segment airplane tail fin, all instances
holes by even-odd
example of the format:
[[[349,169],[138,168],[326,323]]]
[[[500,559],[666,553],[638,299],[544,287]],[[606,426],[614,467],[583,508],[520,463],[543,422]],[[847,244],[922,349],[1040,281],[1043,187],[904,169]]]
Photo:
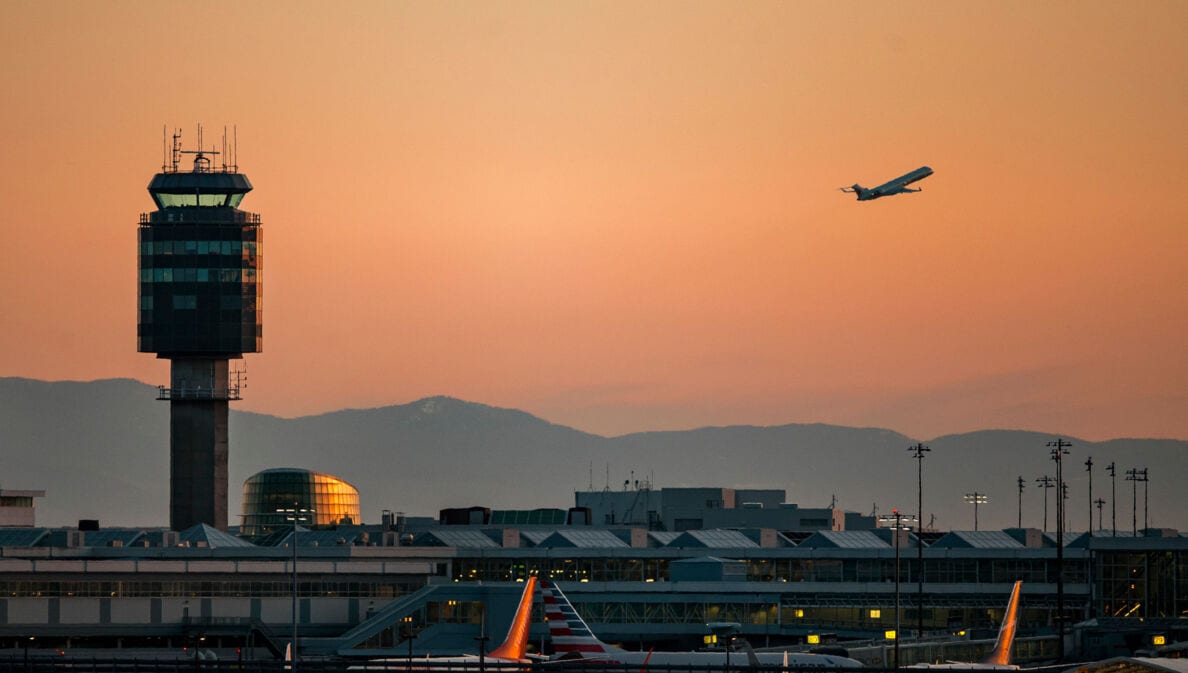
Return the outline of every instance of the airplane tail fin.
[[[1017,631],[1019,612],[1019,604],[1022,581],[1015,581],[994,648],[989,656],[980,663],[1003,666],[1010,666],[1012,645]]]
[[[531,575],[527,580],[516,612],[506,638],[498,647],[487,654],[491,657],[521,660],[526,658],[528,636],[531,624],[532,606],[537,578]]]
[[[553,647],[558,654],[574,654],[582,658],[604,658],[620,650],[601,641],[595,636],[567,598],[555,584],[543,580],[541,584],[545,614]]]
[[[868,190],[859,184],[855,184],[848,188],[842,188],[842,191],[856,194],[859,199],[863,197]]]

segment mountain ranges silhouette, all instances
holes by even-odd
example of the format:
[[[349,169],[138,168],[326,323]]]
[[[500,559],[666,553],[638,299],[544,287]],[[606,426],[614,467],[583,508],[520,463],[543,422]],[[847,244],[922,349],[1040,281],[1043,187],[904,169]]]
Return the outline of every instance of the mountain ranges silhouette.
[[[917,465],[907,448],[919,441],[890,430],[813,424],[714,427],[603,437],[547,422],[528,413],[443,397],[430,397],[406,404],[361,410],[353,409],[291,419],[231,410],[229,510],[237,523],[244,479],[263,469],[294,466],[336,475],[359,488],[364,523],[377,523],[384,509],[434,517],[441,508],[479,505],[499,509],[568,508],[577,490],[623,489],[629,477],[652,480],[653,488],[699,486],[785,489],[788,502],[805,507],[827,507],[835,496],[838,508],[865,513],[917,509]],[[105,526],[161,527],[168,524],[169,480],[169,411],[152,386],[125,378],[83,382],[51,382],[9,377],[0,379],[0,489],[44,489],[47,496],[36,501],[38,526],[64,526],[96,518]],[[1044,497],[1048,498],[1048,530],[1055,530],[1055,489],[1039,489],[1036,478],[1056,474],[1046,446],[1057,434],[1016,430],[983,430],[922,440],[932,449],[924,459],[924,521],[942,529],[973,530],[973,510],[961,497],[974,491],[990,496],[977,512],[981,530],[1016,526],[1019,509],[1018,477],[1023,477],[1023,526],[1042,528]],[[1104,466],[1115,461],[1117,530],[1132,531],[1132,500],[1137,500],[1137,527],[1143,528],[1144,487],[1148,487],[1150,527],[1188,529],[1188,489],[1180,489],[1188,440],[1120,439],[1094,443],[1059,434],[1073,443],[1063,468],[1069,488],[1068,530],[1084,531],[1091,515],[1085,458],[1093,456],[1093,499],[1103,498],[1102,523],[1111,529],[1111,482]],[[1137,485],[1124,477],[1131,468],[1147,468],[1151,481]]]

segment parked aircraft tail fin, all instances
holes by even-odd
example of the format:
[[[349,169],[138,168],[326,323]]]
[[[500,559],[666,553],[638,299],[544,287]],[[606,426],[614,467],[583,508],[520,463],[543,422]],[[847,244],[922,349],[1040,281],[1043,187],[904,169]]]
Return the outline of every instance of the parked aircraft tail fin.
[[[1008,666],[1011,662],[1011,650],[1018,626],[1019,610],[1019,603],[1022,581],[1016,581],[1012,590],[995,645],[991,653],[982,663],[1001,666]]]
[[[515,660],[526,658],[528,636],[531,623],[532,607],[537,579],[534,575],[526,579],[524,590],[506,638],[500,645],[487,655],[493,658],[501,658]]]
[[[553,647],[556,652],[561,655],[574,654],[582,658],[604,658],[620,650],[601,641],[595,636],[567,598],[556,585],[548,581],[542,581],[541,585],[545,614]]]

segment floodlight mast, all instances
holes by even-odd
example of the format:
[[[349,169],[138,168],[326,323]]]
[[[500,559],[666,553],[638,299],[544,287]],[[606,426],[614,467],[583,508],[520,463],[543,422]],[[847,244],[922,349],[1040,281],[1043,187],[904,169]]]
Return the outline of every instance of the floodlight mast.
[[[983,493],[976,492],[964,494],[964,501],[968,504],[974,504],[974,530],[978,532],[978,509],[979,505],[988,503],[988,496]]]
[[[923,520],[922,495],[922,463],[925,453],[930,452],[930,448],[921,443],[917,444],[907,449],[918,462],[918,500],[917,523],[917,577],[918,581],[917,606],[918,619],[917,638],[923,638],[924,627],[923,616],[923,589],[924,577],[922,532]]]
[[[894,636],[894,664],[896,669],[900,668],[900,581],[900,567],[899,538],[901,530],[910,530],[910,523],[914,517],[900,513],[897,508],[893,508],[891,515],[879,517],[879,523],[890,523],[893,534],[893,544],[895,552],[895,616],[894,621],[895,625]]]
[[[1115,463],[1113,460],[1106,468],[1109,472],[1111,479],[1111,499],[1112,521],[1112,537],[1116,537],[1117,533],[1116,518],[1116,468]]]
[[[1060,648],[1058,652],[1058,661],[1062,661],[1064,656],[1064,592],[1063,569],[1064,495],[1064,483],[1062,475],[1062,464],[1063,456],[1069,454],[1067,448],[1072,446],[1071,442],[1059,438],[1046,444],[1050,449],[1050,457],[1056,464],[1056,482],[1059,487],[1057,511],[1057,609],[1058,629]]]
[[[284,514],[286,519],[292,522],[292,535],[290,543],[292,550],[291,590],[292,602],[292,639],[290,648],[291,658],[291,673],[296,673],[299,659],[298,644],[298,605],[297,554],[298,522],[310,523],[316,510],[312,508],[301,508],[300,503],[295,501],[292,508],[276,509],[277,514]]]
[[[1017,527],[1021,529],[1022,527],[1022,497],[1025,486],[1024,487],[1025,482],[1023,476],[1019,475],[1017,480],[1018,488],[1018,518]]]
[[[1036,479],[1037,486],[1044,489],[1043,524],[1042,530],[1046,533],[1048,522],[1048,497],[1047,490],[1055,486],[1055,482],[1052,477],[1043,474],[1041,477]]]

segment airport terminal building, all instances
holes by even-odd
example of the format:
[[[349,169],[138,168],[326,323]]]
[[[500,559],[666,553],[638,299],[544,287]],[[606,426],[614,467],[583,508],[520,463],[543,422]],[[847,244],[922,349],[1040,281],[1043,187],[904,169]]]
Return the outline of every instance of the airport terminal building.
[[[506,629],[524,579],[533,573],[556,581],[600,638],[633,649],[692,649],[702,644],[708,622],[736,622],[753,646],[804,646],[833,642],[843,645],[882,641],[897,624],[905,648],[921,627],[926,639],[992,637],[1014,580],[1024,580],[1021,643],[1036,638],[1035,659],[1053,656],[1059,615],[1056,580],[1059,571],[1054,536],[1037,530],[900,532],[883,529],[833,530],[841,515],[815,531],[757,527],[658,530],[669,526],[606,525],[588,508],[502,512],[476,508],[443,511],[436,522],[386,516],[383,526],[337,525],[277,533],[256,544],[202,524],[186,530],[0,528],[0,648],[22,647],[31,636],[41,648],[181,648],[201,641],[211,647],[246,648],[256,656],[276,656],[292,630],[294,577],[300,648],[304,655],[348,656],[386,653],[471,651],[481,623],[493,635]],[[1188,637],[1188,541],[1175,530],[1149,530],[1146,535],[1066,534],[1063,564],[1066,649],[1102,658]],[[537,618],[530,637],[536,649],[550,650],[543,618]],[[917,661],[936,658],[932,650],[920,652]]]

